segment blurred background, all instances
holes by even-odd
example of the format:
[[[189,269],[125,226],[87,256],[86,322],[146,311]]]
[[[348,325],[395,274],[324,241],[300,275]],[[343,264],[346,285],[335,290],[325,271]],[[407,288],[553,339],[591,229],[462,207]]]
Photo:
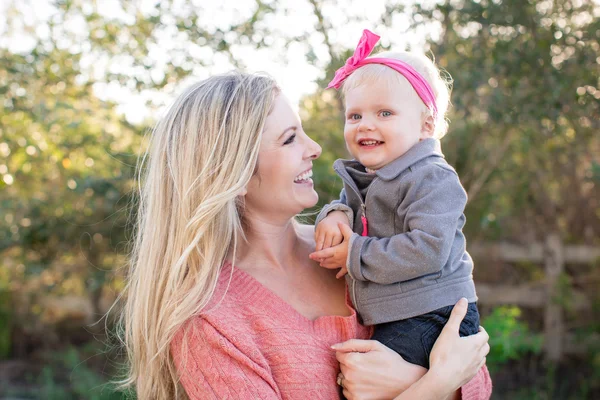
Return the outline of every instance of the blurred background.
[[[323,88],[353,49],[365,27],[381,35],[380,49],[409,49],[426,52],[454,78],[449,134],[441,142],[448,161],[457,168],[469,196],[466,231],[469,250],[474,258],[480,310],[493,347],[487,361],[494,380],[494,399],[600,399],[600,1],[578,0],[456,0],[422,1],[352,0],[254,0],[190,1],[0,0],[0,399],[122,399],[134,396],[116,391],[109,382],[119,376],[124,356],[111,338],[113,318],[102,318],[122,290],[131,233],[133,171],[149,130],[173,98],[189,83],[236,68],[268,72],[297,106],[306,130],[325,150],[313,169],[321,205],[336,197],[342,185],[330,166],[335,159],[344,156],[342,106],[337,93]],[[314,214],[301,217],[310,222]]]

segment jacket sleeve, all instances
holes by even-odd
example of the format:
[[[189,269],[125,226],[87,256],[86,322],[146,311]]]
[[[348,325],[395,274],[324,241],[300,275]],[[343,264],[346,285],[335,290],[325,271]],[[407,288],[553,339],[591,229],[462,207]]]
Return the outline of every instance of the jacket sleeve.
[[[315,226],[331,212],[336,210],[343,211],[347,216],[349,221],[350,227],[353,227],[354,215],[352,208],[348,204],[345,189],[342,189],[340,193],[340,198],[324,206],[319,213],[317,217],[315,222]]]
[[[354,234],[350,241],[347,262],[348,271],[351,277],[357,280],[388,284],[404,281],[441,271],[449,257],[459,221],[464,211],[467,197],[457,175],[453,170],[432,164],[413,172],[412,183],[405,197],[411,201],[406,206],[403,201],[396,212],[405,214],[406,232],[385,238],[365,237]]]
[[[229,398],[234,399],[247,399],[280,400],[281,395],[265,362],[251,358],[225,337],[207,321],[198,317],[193,323],[185,337],[182,329],[175,337],[171,344],[171,353],[182,385],[190,400],[221,399]]]

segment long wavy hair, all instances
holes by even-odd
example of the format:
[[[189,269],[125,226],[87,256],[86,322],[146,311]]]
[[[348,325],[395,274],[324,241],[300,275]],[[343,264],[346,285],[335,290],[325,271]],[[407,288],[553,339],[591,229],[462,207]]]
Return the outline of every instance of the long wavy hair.
[[[148,150],[140,159],[137,174],[139,193],[134,240],[119,326],[120,335],[128,357],[126,378],[120,382],[121,387],[136,390],[138,399],[165,399],[188,398],[181,387],[170,352],[170,344],[177,331],[191,318],[201,312],[213,294],[222,265],[229,250],[235,251],[236,238],[244,236],[239,196],[250,180],[255,170],[264,125],[279,89],[272,78],[265,76],[236,72],[209,78],[190,87],[181,94],[152,131]]]

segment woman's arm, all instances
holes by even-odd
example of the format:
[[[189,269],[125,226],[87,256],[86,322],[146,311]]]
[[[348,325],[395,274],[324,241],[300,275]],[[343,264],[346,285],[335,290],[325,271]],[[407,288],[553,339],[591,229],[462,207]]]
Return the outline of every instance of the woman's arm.
[[[196,318],[191,324],[186,336],[182,329],[171,343],[171,353],[181,382],[190,400],[235,398],[246,399],[256,398],[272,400],[281,400],[281,395],[269,371],[261,364],[260,360],[251,359],[207,321],[201,318]]]
[[[428,399],[449,399],[456,395],[457,389],[463,387],[458,395],[464,399],[482,400],[489,399],[491,392],[491,381],[485,365],[485,357],[489,351],[488,336],[482,327],[478,334],[466,337],[459,337],[459,326],[466,313],[467,307],[467,300],[461,299],[454,308],[448,322],[434,345],[430,358],[430,371],[406,362],[399,355],[377,341],[351,340],[335,346],[336,356],[340,363],[343,379],[344,395],[349,399],[374,399],[395,398],[399,400]]]

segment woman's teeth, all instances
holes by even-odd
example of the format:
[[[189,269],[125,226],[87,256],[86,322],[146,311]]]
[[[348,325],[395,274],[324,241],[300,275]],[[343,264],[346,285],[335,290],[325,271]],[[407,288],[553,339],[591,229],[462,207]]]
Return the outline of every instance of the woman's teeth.
[[[312,169],[310,170],[305,172],[298,176],[294,179],[294,182],[299,182],[307,180],[313,176]]]

